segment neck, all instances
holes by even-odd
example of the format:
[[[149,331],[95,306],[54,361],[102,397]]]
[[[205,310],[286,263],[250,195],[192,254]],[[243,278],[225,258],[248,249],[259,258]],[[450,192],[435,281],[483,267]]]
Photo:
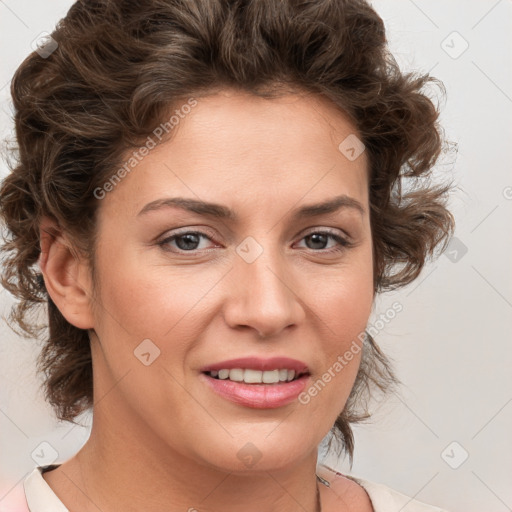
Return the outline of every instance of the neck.
[[[316,450],[303,459],[278,470],[234,472],[210,466],[177,453],[159,439],[146,433],[143,437],[139,435],[141,431],[131,418],[130,422],[115,421],[116,425],[112,425],[112,415],[102,415],[99,409],[94,411],[94,421],[89,440],[74,458],[61,466],[62,471],[78,490],[76,494],[83,504],[80,510],[101,510],[105,512],[141,510],[148,512],[218,511],[231,512],[242,510],[246,512],[294,512],[301,510],[312,512],[319,512],[316,472],[317,456]]]

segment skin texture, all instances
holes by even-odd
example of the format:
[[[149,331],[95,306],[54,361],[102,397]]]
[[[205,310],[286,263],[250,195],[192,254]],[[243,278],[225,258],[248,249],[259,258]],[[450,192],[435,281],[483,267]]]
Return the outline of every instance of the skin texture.
[[[201,366],[233,358],[287,356],[307,363],[313,384],[335,363],[365,329],[373,304],[372,245],[369,214],[366,153],[351,162],[337,148],[355,129],[345,116],[324,98],[295,94],[268,101],[239,91],[228,90],[201,99],[174,131],[172,139],[155,148],[99,203],[99,245],[95,256],[97,285],[94,289],[88,266],[71,248],[65,234],[54,239],[45,233],[52,223],[48,218],[41,224],[42,250],[40,265],[49,294],[69,323],[90,331],[94,373],[94,420],[90,438],[77,455],[43,477],[71,511],[184,511],[192,507],[200,511],[315,511],[317,447],[342,410],[354,382],[360,360],[360,352],[306,405],[297,402],[274,409],[255,409],[234,404],[212,392],[199,378]],[[217,219],[169,207],[138,215],[147,203],[162,198],[179,196],[218,203],[233,209],[240,220]],[[325,510],[373,510],[366,494],[356,483],[339,477],[333,489],[320,486]],[[300,221],[291,219],[295,208],[322,202],[342,194],[355,198],[364,208],[364,215],[352,207]],[[147,367],[133,354],[143,339],[151,339],[161,354]],[[264,250],[251,264],[244,260],[235,250],[249,236]],[[178,232],[200,231],[206,235],[188,243],[180,240],[157,243]],[[327,230],[352,242],[352,247],[344,247],[331,237],[314,241],[306,236]],[[260,459],[249,468],[237,454],[249,442]]]

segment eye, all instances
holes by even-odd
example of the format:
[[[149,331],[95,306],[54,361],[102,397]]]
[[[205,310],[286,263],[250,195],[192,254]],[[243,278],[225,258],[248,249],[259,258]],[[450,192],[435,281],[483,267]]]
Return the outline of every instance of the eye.
[[[184,231],[180,233],[176,233],[171,236],[165,238],[157,243],[161,247],[166,251],[177,253],[189,253],[193,254],[197,251],[204,253],[209,251],[207,247],[201,247],[201,240],[213,242],[212,237],[200,231]],[[306,241],[306,248],[313,250],[314,252],[329,253],[341,252],[355,244],[341,236],[337,232],[323,231],[310,232],[300,240]],[[335,242],[334,247],[327,247],[330,240]]]
[[[324,252],[328,253],[344,251],[346,248],[350,247],[354,244],[336,233],[328,231],[316,231],[307,234],[302,240],[309,241],[309,245],[306,241],[307,248],[313,249],[317,252]],[[333,240],[336,242],[335,246],[327,249],[325,246],[329,240]]]
[[[163,249],[172,252],[193,252],[204,248],[200,248],[201,239],[212,240],[207,234],[199,231],[187,231],[185,232],[178,233],[164,239],[157,244],[163,248]],[[172,248],[174,243],[178,250]]]

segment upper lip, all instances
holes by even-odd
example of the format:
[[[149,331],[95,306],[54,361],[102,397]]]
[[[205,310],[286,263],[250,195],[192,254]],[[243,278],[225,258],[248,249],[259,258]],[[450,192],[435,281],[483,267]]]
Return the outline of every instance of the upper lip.
[[[306,364],[298,360],[286,357],[258,358],[260,357],[245,357],[243,358],[232,359],[204,366],[200,371],[204,372],[217,371],[223,369],[235,369],[233,368],[250,369],[264,371],[269,370],[282,369],[295,370],[296,374],[309,372]]]

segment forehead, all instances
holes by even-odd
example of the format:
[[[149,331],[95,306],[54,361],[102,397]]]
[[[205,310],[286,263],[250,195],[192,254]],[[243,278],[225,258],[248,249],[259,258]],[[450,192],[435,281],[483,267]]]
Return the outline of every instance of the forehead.
[[[365,203],[367,199],[367,161],[364,151],[357,159],[350,159],[338,148],[344,141],[357,136],[357,131],[346,115],[327,99],[315,95],[291,94],[277,98],[268,99],[237,91],[227,90],[197,99],[197,103],[176,116],[171,139],[155,147],[138,163],[107,198],[107,202],[128,208],[132,217],[148,202],[166,196],[185,196],[229,204],[234,209],[236,204],[256,204],[271,207],[277,202],[298,201],[304,196],[304,203],[311,203],[344,193]]]
[[[332,156],[325,149],[337,149],[339,142],[349,136],[357,135],[357,130],[345,112],[325,97],[308,93],[295,93],[268,99],[244,92],[227,89],[215,94],[197,99],[197,105],[177,124],[175,136],[184,144],[195,145],[200,143],[203,149],[214,149],[217,157],[221,157],[221,152],[228,156],[252,151],[252,157],[272,157],[275,161],[291,160],[294,153],[301,154],[301,147],[309,149],[315,145],[319,149],[310,157],[318,159],[324,156]],[[221,147],[215,147],[216,142],[224,141],[228,138],[231,144]]]

